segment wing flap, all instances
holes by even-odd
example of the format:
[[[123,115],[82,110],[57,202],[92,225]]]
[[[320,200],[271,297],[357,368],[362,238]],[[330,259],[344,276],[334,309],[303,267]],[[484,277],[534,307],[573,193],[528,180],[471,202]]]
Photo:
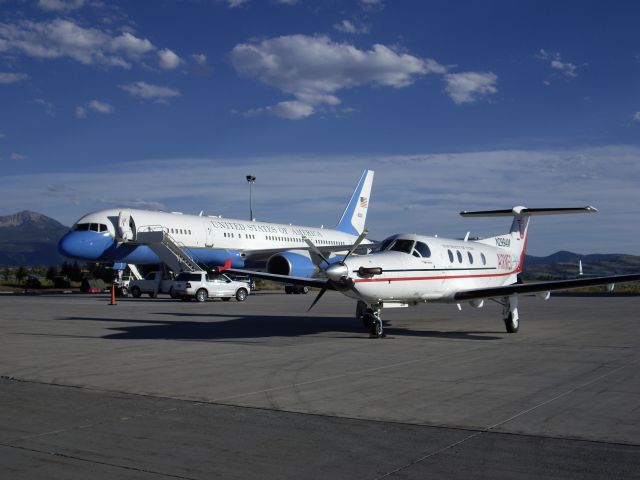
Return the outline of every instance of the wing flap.
[[[640,274],[631,274],[627,275],[618,275],[590,278],[528,283],[524,284],[516,284],[500,287],[482,288],[456,292],[451,299],[457,301],[462,301],[487,298],[505,297],[505,296],[570,289],[591,286],[606,285],[627,282],[640,281]]]

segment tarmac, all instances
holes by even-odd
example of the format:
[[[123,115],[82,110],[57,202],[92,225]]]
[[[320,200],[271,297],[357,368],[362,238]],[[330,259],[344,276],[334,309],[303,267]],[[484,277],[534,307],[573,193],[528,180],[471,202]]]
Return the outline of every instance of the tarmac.
[[[518,334],[505,333],[500,306],[490,302],[482,309],[451,305],[426,305],[415,308],[383,310],[387,337],[373,340],[354,317],[355,302],[329,291],[310,313],[305,313],[314,295],[287,295],[271,292],[251,295],[246,302],[183,302],[162,298],[120,299],[112,307],[106,295],[0,295],[0,461],[4,478],[126,479],[295,478],[321,479],[528,478],[640,478],[640,297],[553,297],[548,301],[526,297],[520,303],[521,328]]]

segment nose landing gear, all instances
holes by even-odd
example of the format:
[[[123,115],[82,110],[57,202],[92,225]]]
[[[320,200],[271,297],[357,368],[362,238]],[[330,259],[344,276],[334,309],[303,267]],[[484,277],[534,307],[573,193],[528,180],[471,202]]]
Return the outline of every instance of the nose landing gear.
[[[381,338],[385,336],[381,318],[381,309],[379,305],[373,305],[369,308],[364,301],[358,301],[356,312],[356,317],[358,320],[362,320],[364,327],[370,331],[370,338]]]

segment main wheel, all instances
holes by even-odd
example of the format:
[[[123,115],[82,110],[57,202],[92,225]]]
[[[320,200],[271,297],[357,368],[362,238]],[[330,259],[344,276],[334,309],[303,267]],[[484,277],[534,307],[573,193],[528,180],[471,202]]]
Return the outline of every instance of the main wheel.
[[[300,288],[300,293],[303,294],[308,294],[309,290],[307,286],[303,286],[301,287]]]
[[[122,297],[127,297],[129,293],[128,288],[125,286],[124,285],[121,289],[121,293]]]
[[[138,286],[134,286],[131,291],[132,295],[134,298],[138,298],[140,297],[142,293],[140,288]]]
[[[236,293],[236,300],[239,302],[245,301],[247,297],[248,294],[246,289],[242,288],[240,288]]]
[[[510,312],[507,318],[504,319],[505,326],[508,333],[517,333],[519,329],[519,322],[516,318],[515,320],[513,314]]]
[[[202,288],[196,292],[196,293],[195,297],[198,302],[205,302],[208,298],[208,293],[206,289]]]
[[[292,287],[288,285],[285,285],[285,293],[287,294],[291,294],[292,292]]]
[[[362,317],[362,321],[365,328],[370,329],[371,329],[376,320],[375,316],[371,313],[367,312]]]

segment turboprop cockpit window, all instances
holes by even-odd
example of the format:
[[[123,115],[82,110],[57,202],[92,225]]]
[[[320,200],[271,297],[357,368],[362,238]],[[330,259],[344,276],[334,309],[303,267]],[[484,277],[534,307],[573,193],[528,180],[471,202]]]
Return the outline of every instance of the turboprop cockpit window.
[[[431,256],[431,253],[429,248],[425,243],[417,241],[414,248],[414,256],[418,255],[415,255],[416,251],[422,258],[427,258]]]
[[[388,248],[392,251],[397,251],[409,254],[413,251],[414,240],[398,239]]]
[[[381,242],[375,250],[377,252],[379,252],[387,250],[390,244],[394,241],[396,237],[394,236],[386,239]]]

